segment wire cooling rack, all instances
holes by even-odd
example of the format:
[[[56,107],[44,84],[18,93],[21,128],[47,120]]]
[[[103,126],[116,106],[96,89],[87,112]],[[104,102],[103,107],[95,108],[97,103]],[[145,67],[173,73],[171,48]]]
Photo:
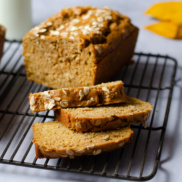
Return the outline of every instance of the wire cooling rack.
[[[135,53],[134,58],[135,64],[126,67],[118,73],[114,79],[121,79],[125,84],[127,95],[151,102],[153,106],[153,110],[147,122],[148,127],[144,128],[142,124],[132,126],[134,133],[134,138],[132,144],[122,149],[118,149],[112,152],[102,154],[95,156],[84,156],[73,159],[66,158],[52,159],[36,159],[32,142],[33,137],[32,132],[32,124],[38,121],[43,122],[49,121],[54,119],[53,112],[49,111],[32,114],[29,109],[28,96],[30,92],[45,91],[48,88],[26,80],[25,70],[23,65],[22,46],[20,42],[6,42],[4,51],[4,55],[1,61],[0,82],[0,163],[37,168],[80,173],[84,174],[95,175],[120,179],[136,180],[147,180],[152,178],[156,174],[161,155],[165,132],[168,120],[168,115],[170,111],[170,107],[177,64],[176,60],[167,56],[139,53]]]

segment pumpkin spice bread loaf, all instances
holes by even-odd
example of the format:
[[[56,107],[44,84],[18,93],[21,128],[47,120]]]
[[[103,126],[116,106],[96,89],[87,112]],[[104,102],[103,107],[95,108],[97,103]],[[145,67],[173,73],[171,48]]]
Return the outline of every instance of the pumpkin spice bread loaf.
[[[150,103],[142,101],[138,99],[130,97],[128,97],[126,103],[123,103],[114,105],[98,107],[76,108],[69,108],[65,109],[55,110],[55,120],[57,120],[64,124],[67,127],[74,130],[79,131],[99,131],[116,129],[125,126],[136,123],[142,123],[146,121],[149,117],[152,109],[152,105]]]
[[[133,131],[129,127],[125,127],[118,130],[113,130],[102,132],[92,132],[84,133],[71,130],[60,123],[61,122],[51,121],[53,122],[39,123],[33,124],[33,132],[34,138],[33,140],[35,147],[36,158],[53,158],[68,157],[73,158],[74,156],[91,155],[97,155],[103,152],[110,151],[122,147],[126,144],[130,143],[132,139],[133,135]]]
[[[24,57],[27,79],[52,88],[60,88],[73,87],[90,86],[104,82],[110,81],[114,74],[121,69],[124,65],[129,64],[133,55],[138,33],[138,28],[132,25],[129,18],[119,13],[108,8],[99,9],[92,7],[84,7],[63,8],[63,10],[31,30],[31,31],[27,33],[23,39]]]
[[[70,88],[64,88],[55,90],[51,90],[32,94],[32,92],[29,97],[30,107],[30,108],[33,112],[37,112],[46,110],[57,109],[68,107],[82,107],[93,106],[106,105],[116,103],[126,102],[126,100],[125,89],[122,81],[117,81],[113,82],[103,83],[98,85],[86,87]]]
[[[5,38],[5,34],[6,30],[1,24],[0,27],[0,60],[3,54],[3,49]]]

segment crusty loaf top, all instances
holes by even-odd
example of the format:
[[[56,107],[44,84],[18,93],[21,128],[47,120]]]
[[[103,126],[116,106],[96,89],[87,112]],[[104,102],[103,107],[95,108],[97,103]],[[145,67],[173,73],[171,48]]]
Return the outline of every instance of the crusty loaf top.
[[[119,13],[108,8],[98,9],[93,7],[87,6],[89,7],[83,6],[81,7],[65,8],[61,11],[53,16],[49,18],[44,22],[32,29],[25,37],[29,36],[33,38],[38,37],[43,40],[48,39],[52,39],[52,38],[69,40],[73,41],[74,40],[79,42],[79,46],[82,48],[86,47],[90,44],[94,44],[96,52],[100,55],[102,52],[106,52],[107,48],[107,53],[117,48],[121,41],[127,37],[132,31],[136,29],[130,22],[129,18]]]

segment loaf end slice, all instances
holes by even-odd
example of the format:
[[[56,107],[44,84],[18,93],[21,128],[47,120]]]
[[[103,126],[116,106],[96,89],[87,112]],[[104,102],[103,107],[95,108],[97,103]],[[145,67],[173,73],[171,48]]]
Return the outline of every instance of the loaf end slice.
[[[64,88],[55,90],[51,90],[32,94],[32,92],[29,97],[30,108],[32,112],[36,112],[54,109],[66,108],[75,107],[82,107],[93,106],[106,105],[116,103],[126,102],[126,100],[125,89],[122,81],[116,81],[112,82],[104,83],[98,85],[86,87],[70,88]]]
[[[135,98],[129,97],[127,97],[127,102],[108,106],[97,107],[77,108],[70,108],[58,110],[55,110],[55,120],[57,120],[61,122],[66,126],[77,131],[100,131],[116,129],[125,126],[136,123],[142,123],[146,121],[149,117],[152,109],[152,105],[148,102],[145,102],[141,100]]]
[[[115,149],[120,148],[132,141],[133,131],[129,127],[125,127],[118,130],[114,130],[102,132],[92,132],[84,133],[71,130],[56,120],[51,122],[41,123],[37,123],[33,124],[33,131],[34,139],[36,158],[52,158],[69,157],[71,158],[75,156],[90,155],[97,155],[103,152],[111,151]]]

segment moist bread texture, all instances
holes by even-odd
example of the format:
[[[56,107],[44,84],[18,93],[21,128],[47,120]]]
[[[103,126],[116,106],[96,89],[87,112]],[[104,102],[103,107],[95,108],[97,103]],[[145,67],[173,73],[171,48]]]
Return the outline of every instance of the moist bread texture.
[[[71,107],[82,107],[93,106],[106,105],[116,103],[126,102],[126,100],[125,89],[122,81],[117,81],[113,82],[103,83],[98,85],[86,87],[70,88],[64,88],[55,90],[51,90],[32,94],[32,92],[29,97],[30,107],[30,108],[33,112],[37,112],[47,110],[64,108]]]
[[[138,99],[130,97],[127,97],[127,102],[114,105],[104,106],[100,107],[70,108],[65,109],[55,110],[55,120],[59,121],[69,128],[78,131],[82,131],[86,132],[91,131],[98,131],[111,130],[123,127],[132,124],[145,122],[149,117],[152,109],[152,105],[150,103],[142,101]]]
[[[3,54],[3,50],[5,38],[5,33],[6,31],[5,26],[4,28],[1,24],[0,27],[0,60]]]
[[[103,152],[110,151],[122,147],[126,144],[131,142],[133,135],[133,131],[129,127],[125,127],[121,129],[112,131],[98,132],[92,132],[84,133],[71,130],[60,123],[61,122],[53,121],[52,122],[40,123],[33,124],[33,134],[34,138],[33,140],[35,147],[36,158],[53,158],[68,157],[73,158],[74,156],[91,155],[97,155]]]
[[[125,65],[130,63],[134,50],[138,34],[138,28],[132,25],[129,18],[119,13],[108,8],[99,9],[92,7],[82,7],[64,8],[63,10],[31,30],[31,31],[27,33],[23,39],[23,44],[24,52],[23,50],[25,68],[26,68],[27,79],[55,89],[60,88],[72,87],[89,86],[109,81],[113,76],[118,71]]]

